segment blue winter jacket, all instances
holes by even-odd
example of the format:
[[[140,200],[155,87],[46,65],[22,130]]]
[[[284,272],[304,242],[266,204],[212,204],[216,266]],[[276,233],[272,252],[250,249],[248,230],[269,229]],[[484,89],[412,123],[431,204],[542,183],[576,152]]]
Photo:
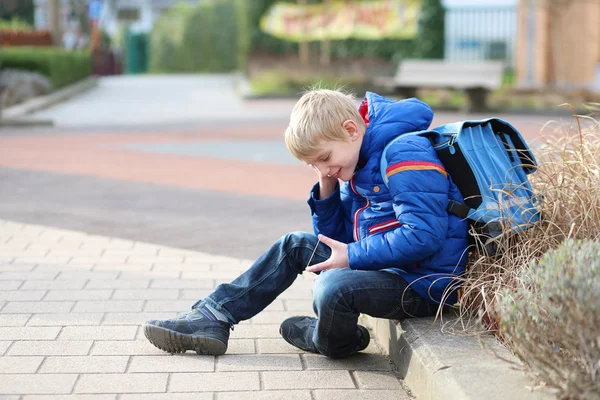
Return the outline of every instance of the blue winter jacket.
[[[429,140],[415,135],[409,135],[393,143],[386,152],[388,185],[384,183],[380,170],[380,160],[384,147],[393,139],[405,133],[428,129],[434,114],[429,106],[416,99],[396,101],[368,92],[359,110],[368,124],[360,151],[357,170],[350,182],[345,182],[328,198],[319,200],[319,184],[314,185],[308,203],[311,209],[314,232],[348,244],[349,268],[364,270],[383,270],[401,275],[421,297],[435,304],[441,303],[443,292],[449,284],[456,285],[455,277],[463,273],[467,259],[466,255],[468,226],[466,221],[447,213],[446,209],[449,199],[463,201],[461,194],[446,172]],[[444,300],[447,305],[457,301],[455,292]]]

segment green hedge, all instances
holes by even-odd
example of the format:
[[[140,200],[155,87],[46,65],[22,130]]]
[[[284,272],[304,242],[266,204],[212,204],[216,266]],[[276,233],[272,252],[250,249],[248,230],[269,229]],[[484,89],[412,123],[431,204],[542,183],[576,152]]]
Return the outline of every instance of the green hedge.
[[[52,83],[53,89],[55,90],[92,75],[92,64],[90,52],[84,51],[79,51],[69,52],[59,48],[51,47],[5,47],[0,53],[0,60],[2,68],[19,69],[37,72],[48,77]]]

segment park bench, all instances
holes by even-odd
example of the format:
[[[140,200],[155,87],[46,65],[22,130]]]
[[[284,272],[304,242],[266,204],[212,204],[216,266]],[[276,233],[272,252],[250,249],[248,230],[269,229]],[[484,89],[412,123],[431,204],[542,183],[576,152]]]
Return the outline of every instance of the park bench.
[[[417,89],[423,88],[463,90],[467,95],[469,100],[465,110],[471,112],[483,111],[487,109],[487,98],[490,91],[500,88],[502,84],[504,73],[504,63],[500,61],[487,61],[459,62],[443,60],[405,60],[400,62],[394,77],[379,77],[374,79],[374,85],[391,92],[400,94],[406,97],[415,97]]]

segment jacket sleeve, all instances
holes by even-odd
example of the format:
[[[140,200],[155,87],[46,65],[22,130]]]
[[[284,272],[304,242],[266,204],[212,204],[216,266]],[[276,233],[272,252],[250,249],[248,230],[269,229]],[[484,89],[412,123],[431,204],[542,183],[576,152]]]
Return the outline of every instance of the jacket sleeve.
[[[342,205],[340,188],[338,183],[335,190],[330,196],[325,199],[320,199],[320,187],[318,182],[313,187],[310,193],[310,197],[307,202],[310,208],[311,212],[313,228],[315,235],[322,234],[333,239],[344,243],[348,243],[352,241],[352,234],[347,232],[347,228],[346,219]]]
[[[353,269],[361,269],[376,270],[393,267],[406,268],[436,253],[441,247],[446,236],[448,225],[448,217],[446,209],[448,201],[449,183],[446,172],[428,139],[417,136],[409,136],[404,139],[400,139],[390,146],[386,154],[388,165],[386,175],[389,180],[388,185],[396,217],[400,223],[400,227],[382,234],[370,236],[348,246],[349,266]]]

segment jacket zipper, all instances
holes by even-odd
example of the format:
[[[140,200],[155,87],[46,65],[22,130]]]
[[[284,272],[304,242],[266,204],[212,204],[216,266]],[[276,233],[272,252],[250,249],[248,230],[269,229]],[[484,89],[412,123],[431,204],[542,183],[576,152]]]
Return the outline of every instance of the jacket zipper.
[[[400,222],[396,219],[390,219],[392,220],[385,221],[381,223],[374,225],[369,228],[369,234],[373,234],[396,227],[401,226]]]
[[[358,193],[355,187],[354,180],[354,175],[351,180],[351,187],[355,194],[360,197],[366,200],[366,204],[355,212],[354,221],[354,237],[355,241],[359,241],[359,231],[358,224],[359,214],[363,211],[370,206],[370,201],[362,196]]]

